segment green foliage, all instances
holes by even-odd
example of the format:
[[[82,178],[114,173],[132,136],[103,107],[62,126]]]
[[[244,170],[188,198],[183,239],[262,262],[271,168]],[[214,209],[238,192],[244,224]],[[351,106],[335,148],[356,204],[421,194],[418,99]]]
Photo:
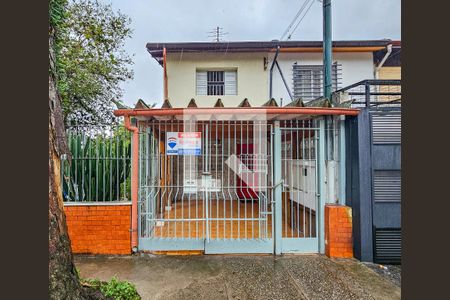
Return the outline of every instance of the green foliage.
[[[60,13],[61,8],[51,10],[50,15],[59,28],[58,37],[55,48],[56,52],[57,87],[62,99],[62,106],[66,123],[71,120],[76,120],[80,123],[91,124],[111,124],[115,119],[111,112],[114,108],[112,100],[118,101],[122,95],[120,83],[133,78],[133,73],[130,68],[132,61],[128,54],[123,49],[125,40],[130,37],[132,32],[129,26],[132,20],[119,11],[115,12],[110,4],[106,4],[93,0],[71,0]],[[60,0],[51,0],[55,2],[65,2]]]
[[[65,200],[74,201],[97,201],[126,200],[130,199],[131,187],[130,189],[131,175],[131,142],[130,133],[126,131],[123,127],[119,127],[112,132],[108,136],[96,134],[87,130],[83,126],[83,129],[74,130],[72,129],[68,131],[68,145],[72,155],[72,162],[63,161],[62,165],[63,177],[63,194]]]
[[[104,296],[112,298],[116,300],[140,300],[141,298],[136,289],[134,285],[126,281],[120,281],[114,277],[108,282],[102,282],[96,279],[83,279],[82,282],[92,287],[100,290]]]
[[[49,3],[49,23],[50,27],[57,29],[57,28],[61,27],[66,15],[66,10],[67,0],[50,0]]]
[[[113,277],[107,284],[101,286],[101,290],[103,294],[107,297],[112,297],[117,300],[137,300],[142,299],[137,292],[135,286],[128,282],[124,281],[120,281]]]

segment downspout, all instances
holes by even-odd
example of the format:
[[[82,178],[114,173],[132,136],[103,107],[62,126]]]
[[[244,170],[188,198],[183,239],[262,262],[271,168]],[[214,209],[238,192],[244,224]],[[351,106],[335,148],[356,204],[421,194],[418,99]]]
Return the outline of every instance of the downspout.
[[[375,67],[375,79],[379,79],[378,78],[379,71],[386,61],[392,52],[392,44],[388,44],[390,45],[387,45],[387,52],[377,67]]]
[[[126,129],[132,132],[132,155],[131,160],[132,164],[131,167],[131,198],[132,202],[131,213],[131,247],[134,253],[137,251],[138,241],[138,234],[137,227],[138,223],[137,219],[138,215],[137,207],[138,197],[138,158],[139,154],[138,149],[138,140],[139,138],[138,127],[130,125],[130,115],[125,115],[124,118],[125,122],[124,123]]]
[[[272,63],[270,70],[269,87],[270,88],[269,95],[269,99],[272,99],[273,83],[273,71],[278,54],[279,54],[280,46],[277,46],[277,49],[273,60]]]
[[[164,100],[168,99],[168,88],[167,71],[167,67],[166,62],[167,60],[166,55],[167,51],[165,46],[163,49],[163,62],[164,78],[163,83],[164,81]]]
[[[293,101],[293,97],[288,85],[285,79],[281,69],[277,61],[275,61],[275,63],[278,69],[281,76],[282,80],[289,95],[291,101]],[[282,107],[282,104],[281,105]]]

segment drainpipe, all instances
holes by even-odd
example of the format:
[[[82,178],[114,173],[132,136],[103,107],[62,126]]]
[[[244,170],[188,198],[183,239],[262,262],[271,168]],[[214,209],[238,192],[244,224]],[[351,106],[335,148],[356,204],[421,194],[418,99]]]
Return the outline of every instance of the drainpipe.
[[[281,76],[282,80],[289,95],[291,101],[293,101],[293,97],[288,85],[285,79],[281,69],[277,61],[275,61],[275,63],[278,69]],[[272,98],[271,96],[270,100]]]
[[[164,84],[164,100],[168,99],[168,83],[167,76],[166,55],[167,51],[165,46],[163,49],[163,60]]]
[[[377,67],[375,67],[375,79],[379,79],[378,78],[379,71],[386,61],[392,52],[392,44],[388,44],[390,45],[387,45],[387,52]]]
[[[137,209],[138,187],[138,158],[139,154],[138,149],[138,141],[139,137],[138,132],[138,127],[131,125],[129,115],[124,115],[125,124],[125,128],[132,132],[132,156],[131,163],[132,161],[131,170],[131,198],[132,202],[131,213],[131,245],[133,252],[137,252],[138,240],[138,233],[137,228],[138,220],[137,222],[138,213]]]
[[[269,99],[272,99],[273,83],[273,71],[276,61],[278,54],[279,54],[280,46],[277,46],[277,49],[273,60],[272,63],[270,70],[269,87],[270,88],[269,95]]]

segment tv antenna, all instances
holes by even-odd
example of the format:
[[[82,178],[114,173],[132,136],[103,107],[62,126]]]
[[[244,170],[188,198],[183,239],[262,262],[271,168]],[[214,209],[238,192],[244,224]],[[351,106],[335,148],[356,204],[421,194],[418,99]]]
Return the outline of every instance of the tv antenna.
[[[210,35],[207,37],[212,37],[214,42],[219,42],[223,41],[222,37],[225,35],[230,34],[227,32],[223,32],[223,28],[222,28],[218,26],[217,27],[212,30],[213,31],[208,32]]]

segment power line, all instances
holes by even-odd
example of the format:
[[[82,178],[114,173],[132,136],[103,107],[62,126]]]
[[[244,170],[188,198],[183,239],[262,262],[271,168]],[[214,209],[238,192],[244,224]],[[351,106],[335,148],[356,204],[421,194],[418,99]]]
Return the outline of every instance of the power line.
[[[314,3],[314,0],[311,0],[310,4],[305,13],[302,17],[298,22],[292,31],[289,35],[287,39],[288,40],[290,40],[292,35],[298,27],[301,22],[307,14]]]
[[[309,0],[305,0],[295,16],[281,37],[280,40],[284,40],[283,39],[287,34],[299,16],[303,11],[306,5]]]

